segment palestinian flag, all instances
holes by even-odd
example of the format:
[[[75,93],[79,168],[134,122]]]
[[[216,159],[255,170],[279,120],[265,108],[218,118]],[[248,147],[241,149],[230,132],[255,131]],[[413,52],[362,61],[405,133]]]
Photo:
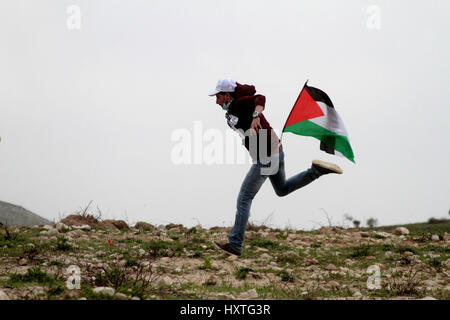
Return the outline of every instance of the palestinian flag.
[[[293,107],[285,124],[282,132],[289,132],[300,135],[316,137],[320,142],[320,149],[328,153],[345,157],[354,163],[354,155],[350,145],[346,129],[342,120],[336,111],[330,99],[326,93],[319,89],[308,86],[306,82],[303,88]]]

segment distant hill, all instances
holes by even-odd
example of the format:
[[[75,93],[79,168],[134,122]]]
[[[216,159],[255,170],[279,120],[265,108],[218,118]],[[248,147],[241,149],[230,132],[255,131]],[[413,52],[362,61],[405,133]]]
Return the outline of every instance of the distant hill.
[[[12,204],[6,202],[0,201],[0,223],[11,225],[17,225],[30,226],[42,224],[46,225],[47,224],[52,224],[52,222],[32,212],[27,210],[22,207]]]

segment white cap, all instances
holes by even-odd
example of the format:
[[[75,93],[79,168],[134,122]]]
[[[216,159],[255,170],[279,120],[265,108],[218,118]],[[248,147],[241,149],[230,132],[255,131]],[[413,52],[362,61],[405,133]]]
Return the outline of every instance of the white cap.
[[[223,80],[219,80],[217,83],[215,90],[209,94],[209,96],[213,96],[220,92],[234,92],[237,85],[235,81],[234,80],[230,80],[224,79]]]

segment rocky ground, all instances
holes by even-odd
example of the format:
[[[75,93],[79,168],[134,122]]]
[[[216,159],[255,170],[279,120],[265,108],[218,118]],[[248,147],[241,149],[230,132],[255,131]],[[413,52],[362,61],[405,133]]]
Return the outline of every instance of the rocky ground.
[[[390,232],[332,227],[326,227],[310,232],[286,229],[282,230],[249,224],[242,257],[231,256],[222,252],[213,245],[212,240],[225,240],[231,228],[219,227],[204,229],[199,225],[193,228],[172,224],[157,227],[141,222],[130,228],[124,221],[110,220],[101,221],[89,215],[72,215],[55,224],[30,227],[1,227],[0,238],[0,299],[239,299],[449,299],[450,281],[450,236],[444,232],[415,235],[404,228],[398,228]]]

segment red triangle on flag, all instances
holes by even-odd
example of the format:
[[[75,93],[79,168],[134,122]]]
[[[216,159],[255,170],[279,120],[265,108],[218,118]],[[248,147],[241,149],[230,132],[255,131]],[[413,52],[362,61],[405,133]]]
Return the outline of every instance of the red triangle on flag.
[[[310,119],[322,116],[324,115],[320,107],[314,99],[308,94],[307,90],[303,88],[286,122],[285,128],[293,124]]]

